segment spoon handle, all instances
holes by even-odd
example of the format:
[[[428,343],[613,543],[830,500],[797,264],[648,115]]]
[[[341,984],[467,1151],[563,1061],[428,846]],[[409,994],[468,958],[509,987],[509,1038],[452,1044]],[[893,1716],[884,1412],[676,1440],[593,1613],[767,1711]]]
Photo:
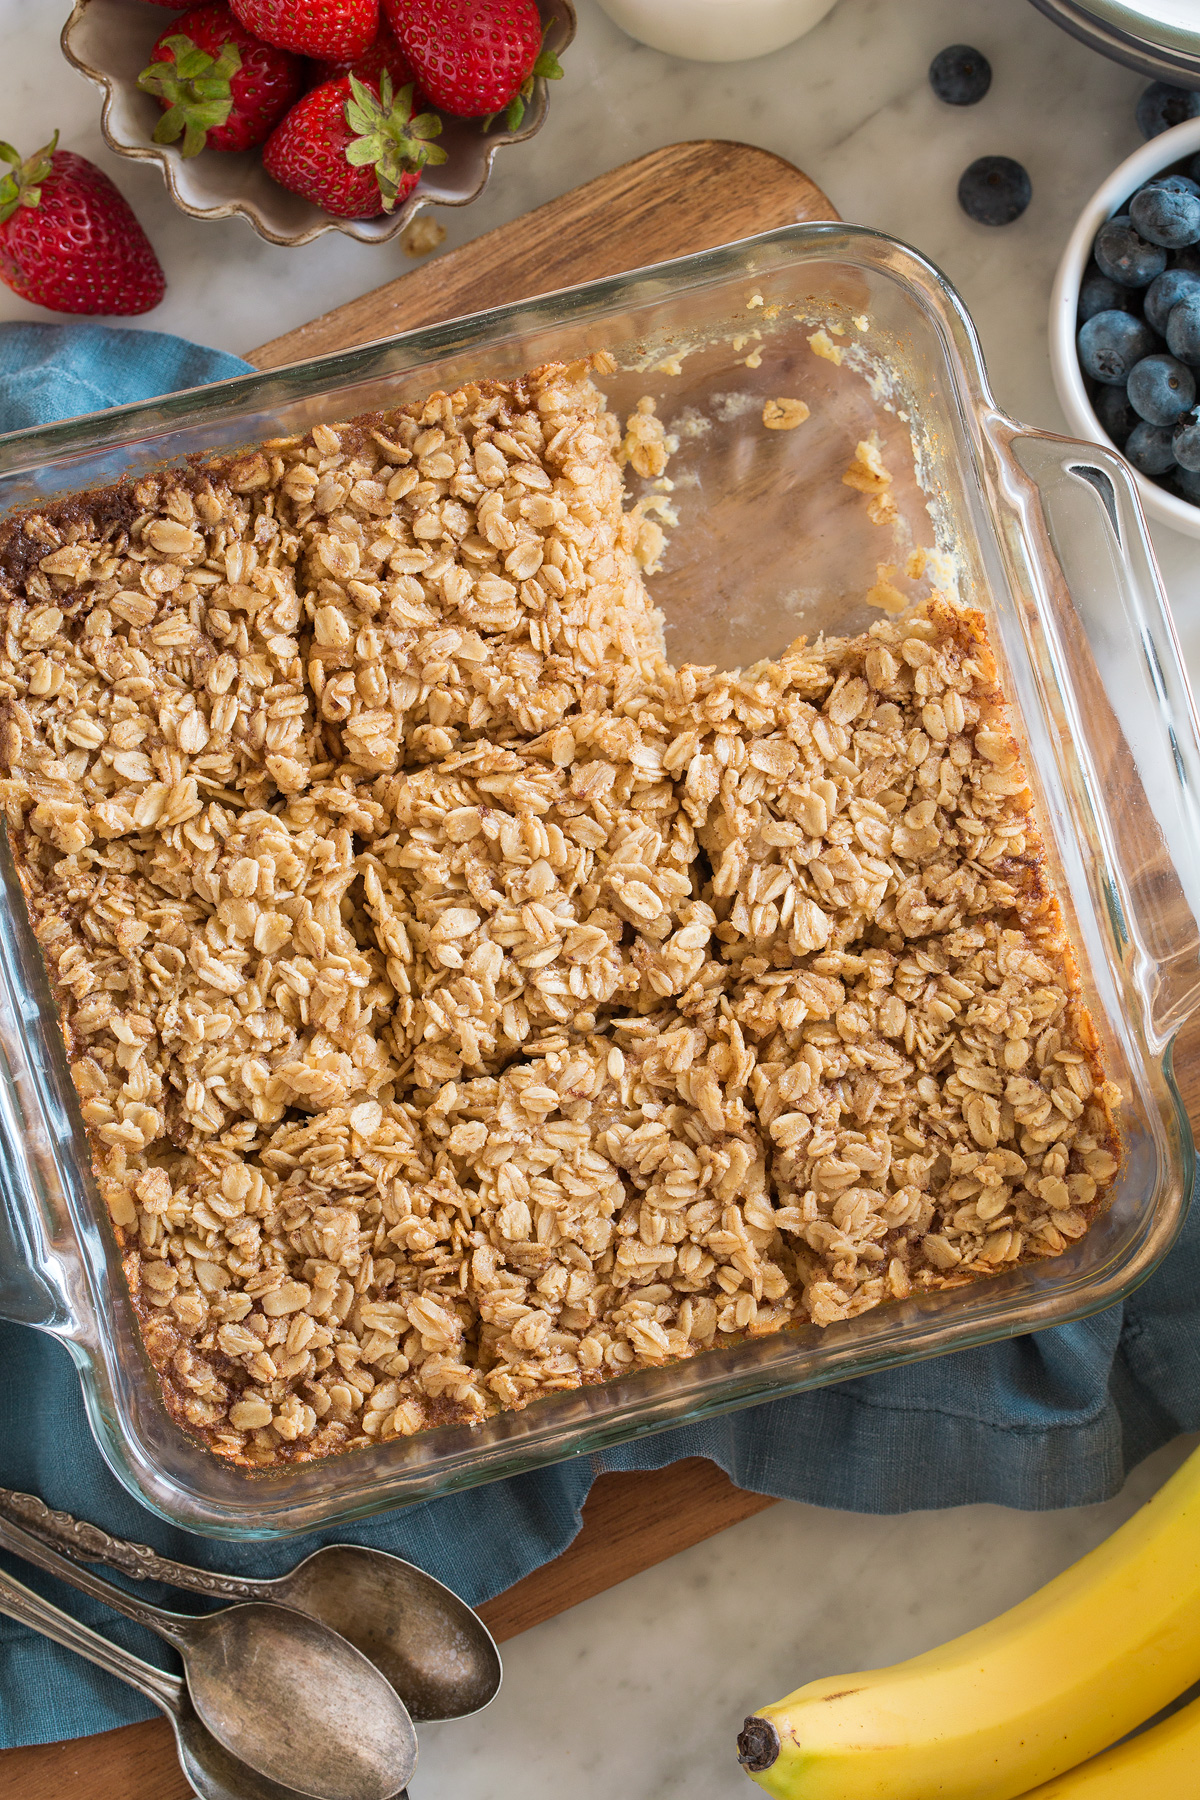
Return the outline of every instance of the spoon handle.
[[[0,1570],[0,1612],[75,1652],[141,1692],[169,1715],[178,1713],[183,1701],[183,1687],[178,1678],[153,1666],[78,1621]]]
[[[153,1580],[212,1596],[237,1600],[266,1597],[271,1584],[252,1578],[243,1578],[196,1568],[162,1556],[146,1546],[114,1537],[98,1527],[62,1511],[52,1510],[38,1497],[0,1487],[0,1520],[19,1526],[75,1563],[100,1563],[137,1580]]]
[[[0,1547],[4,1548],[154,1632],[177,1648],[182,1649],[187,1622],[115,1587],[86,1568],[77,1566],[22,1527],[0,1517]]]

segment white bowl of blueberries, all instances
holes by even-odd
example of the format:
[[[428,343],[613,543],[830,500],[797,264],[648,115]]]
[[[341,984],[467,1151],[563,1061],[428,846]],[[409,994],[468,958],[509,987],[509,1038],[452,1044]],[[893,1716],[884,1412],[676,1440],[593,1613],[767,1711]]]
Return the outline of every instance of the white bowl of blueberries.
[[[1059,266],[1051,305],[1050,346],[1056,389],[1072,429],[1082,438],[1113,444],[1133,467],[1145,510],[1154,518],[1200,538],[1200,118],[1195,116],[1154,137],[1115,170],[1082,213]]]

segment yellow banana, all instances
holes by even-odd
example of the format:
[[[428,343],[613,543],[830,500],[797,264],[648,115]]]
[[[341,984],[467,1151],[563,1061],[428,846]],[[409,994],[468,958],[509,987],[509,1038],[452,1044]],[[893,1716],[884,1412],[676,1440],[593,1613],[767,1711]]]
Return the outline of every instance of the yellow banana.
[[[784,1800],[1012,1800],[1109,1746],[1186,1689],[1200,1674],[1200,1454],[1198,1450],[1147,1505],[1105,1542],[1038,1592],[996,1620],[933,1651],[886,1669],[819,1679],[747,1719],[738,1743],[742,1765],[767,1792]],[[1177,1800],[1166,1788],[1159,1800]]]
[[[1200,1699],[1151,1730],[1051,1780],[1024,1796],[1022,1800],[1196,1800],[1200,1793]]]

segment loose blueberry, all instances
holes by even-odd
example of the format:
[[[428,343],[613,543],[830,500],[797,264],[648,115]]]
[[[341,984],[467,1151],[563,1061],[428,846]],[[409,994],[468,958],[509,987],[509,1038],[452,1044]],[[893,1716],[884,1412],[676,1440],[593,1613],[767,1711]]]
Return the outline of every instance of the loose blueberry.
[[[1185,469],[1181,466],[1177,466],[1173,475],[1173,484],[1181,496],[1193,504],[1200,504],[1200,472]]]
[[[1175,426],[1173,436],[1173,453],[1175,461],[1183,468],[1193,473],[1200,474],[1200,407],[1185,415]]]
[[[1175,305],[1189,295],[1200,295],[1200,273],[1177,267],[1168,269],[1154,280],[1145,292],[1143,303],[1144,316],[1153,329],[1161,336],[1165,336],[1168,316]]]
[[[1161,246],[1145,242],[1134,229],[1128,215],[1117,215],[1101,227],[1094,244],[1094,256],[1102,272],[1122,285],[1132,288],[1145,287],[1166,269],[1167,261],[1166,252]]]
[[[1100,383],[1124,388],[1134,365],[1153,352],[1155,343],[1154,335],[1145,323],[1125,312],[1112,310],[1098,314],[1080,328],[1077,340],[1080,362],[1085,372]]]
[[[1140,237],[1153,244],[1174,249],[1197,242],[1200,238],[1200,199],[1184,190],[1165,186],[1144,188],[1134,196],[1130,206],[1131,225]]]
[[[982,53],[970,46],[958,44],[943,49],[933,60],[929,70],[929,80],[937,97],[949,104],[960,106],[973,105],[983,99],[991,86],[992,74],[990,63]]]
[[[1183,362],[1195,367],[1200,366],[1200,294],[1183,297],[1172,309],[1168,317],[1165,335],[1169,351]]]
[[[1144,90],[1136,105],[1136,120],[1144,138],[1150,139],[1177,125],[1200,115],[1200,93],[1155,81]]]
[[[1027,172],[1017,161],[1003,156],[984,156],[973,162],[964,172],[958,184],[958,200],[964,211],[975,221],[990,226],[1000,226],[1013,222],[1026,210],[1032,196],[1032,186]]]
[[[1175,358],[1164,354],[1151,354],[1136,364],[1130,372],[1127,387],[1129,401],[1143,420],[1158,426],[1169,426],[1192,407],[1196,398],[1196,382],[1191,370]]]
[[[1151,476],[1163,475],[1174,466],[1176,460],[1172,443],[1172,434],[1169,428],[1141,421],[1132,430],[1124,446],[1124,456],[1142,473]]]
[[[1085,273],[1081,282],[1078,306],[1078,321],[1082,324],[1099,312],[1109,310],[1135,311],[1137,304],[1135,291],[1114,282],[1109,276],[1105,276],[1093,262]],[[1167,279],[1165,275],[1158,280]]]
[[[1140,421],[1138,415],[1130,404],[1125,387],[1099,385],[1092,396],[1093,408],[1101,425],[1111,441],[1118,449],[1122,447],[1133,429]]]

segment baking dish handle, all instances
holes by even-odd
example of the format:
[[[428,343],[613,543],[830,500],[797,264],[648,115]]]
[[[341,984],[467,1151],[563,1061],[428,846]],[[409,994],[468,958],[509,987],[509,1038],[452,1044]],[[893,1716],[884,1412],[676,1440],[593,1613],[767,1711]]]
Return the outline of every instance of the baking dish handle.
[[[1120,893],[1106,879],[1103,903],[1144,1000],[1147,1035],[1160,1052],[1200,1005],[1200,735],[1194,702],[1132,475],[1119,455],[1099,447],[1010,426],[1001,434],[1011,455],[1036,489],[1042,519],[1025,519],[1040,537],[1048,536],[1053,555],[1031,585],[1041,588],[1036,626],[1042,631],[1051,687],[1083,776],[1083,841],[1096,846],[1098,868],[1118,871]],[[1063,584],[1046,577],[1057,565]]]

